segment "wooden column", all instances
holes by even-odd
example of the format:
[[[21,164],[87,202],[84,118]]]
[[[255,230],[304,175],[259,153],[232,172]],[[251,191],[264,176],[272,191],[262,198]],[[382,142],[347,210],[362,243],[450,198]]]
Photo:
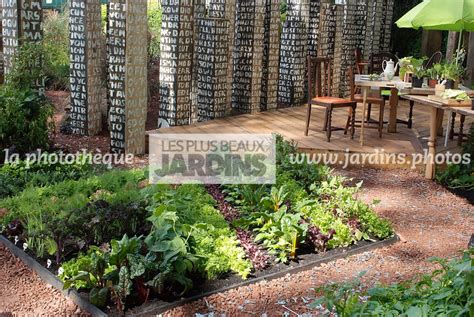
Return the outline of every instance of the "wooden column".
[[[355,49],[358,48],[362,49],[365,41],[366,9],[367,11],[366,4],[355,0],[351,0],[346,2],[344,13],[344,25],[342,33],[342,50],[340,74],[341,82],[338,94],[342,96],[347,96],[349,93],[349,87],[347,73],[349,67],[354,67],[355,63]]]
[[[108,35],[107,41],[108,47],[108,96],[110,108],[110,115],[111,151],[115,153],[145,154],[145,128],[147,116],[147,68],[148,64],[147,43],[148,26],[147,21],[147,0],[113,0],[109,2]]]
[[[209,0],[208,18],[223,18],[227,20],[228,26],[227,42],[226,45],[228,47],[227,66],[227,76],[225,82],[227,87],[226,96],[226,104],[225,115],[231,114],[232,108],[232,87],[234,68],[234,61],[233,57],[235,37],[236,9],[236,0]],[[196,3],[195,6],[196,9]]]
[[[236,33],[234,45],[234,69],[232,89],[232,110],[238,113],[250,113],[260,111],[261,97],[263,49],[264,45],[264,28],[265,6],[265,0],[241,0],[237,2],[236,11]]]
[[[288,8],[286,20],[283,25],[281,37],[280,58],[279,83],[278,88],[278,100],[280,104],[292,106],[301,104],[306,101],[306,59],[308,51],[308,36],[309,14],[309,0],[290,0],[288,3]]]
[[[318,48],[318,43],[320,23],[320,10],[321,0],[310,0],[309,5],[309,11],[308,44],[308,55],[317,56]]]
[[[69,23],[70,29],[70,100],[71,104],[70,123],[73,133],[80,135],[97,135],[101,130],[101,116],[100,105],[102,101],[101,89],[102,85],[102,71],[100,39],[102,33],[101,26],[101,9],[99,0],[71,0],[69,9],[70,11]]]
[[[197,111],[198,121],[205,121],[223,117],[226,113],[227,91],[228,47],[228,35],[229,31],[227,21],[222,18],[205,18],[196,20],[197,24],[196,32],[198,36],[195,44],[196,54],[196,61],[197,101],[198,109]]]
[[[32,43],[41,41],[43,36],[42,29],[42,8],[40,0],[2,0],[2,34],[4,65],[4,71],[6,76],[9,73],[13,65],[14,56],[18,51],[19,46],[26,43]],[[38,88],[42,87],[42,83],[35,83]]]
[[[279,33],[280,17],[280,0],[266,0],[265,9],[264,32],[264,46],[262,64],[262,86],[260,111],[263,111],[277,109],[278,78],[280,41]]]

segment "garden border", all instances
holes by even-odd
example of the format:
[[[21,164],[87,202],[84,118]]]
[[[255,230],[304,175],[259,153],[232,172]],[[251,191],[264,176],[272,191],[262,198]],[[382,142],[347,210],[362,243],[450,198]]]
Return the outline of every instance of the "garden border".
[[[132,311],[135,309],[139,310],[140,306],[134,308],[131,312],[126,314],[128,316],[138,316],[143,317],[161,314],[169,310],[193,301],[219,293],[260,282],[264,280],[268,281],[279,278],[291,273],[298,273],[320,265],[326,263],[353,255],[388,246],[400,241],[399,237],[396,234],[392,237],[381,241],[369,242],[361,246],[359,245],[353,245],[348,247],[335,249],[328,251],[322,256],[317,259],[285,269],[253,278],[237,283],[232,284],[224,287],[185,298],[172,302],[157,301],[154,303],[149,302],[150,309],[137,312]]]
[[[104,317],[108,316],[108,315],[85,299],[81,297],[77,291],[72,289],[64,290],[63,287],[64,284],[52,273],[44,267],[29,255],[21,249],[14,244],[4,236],[0,233],[0,242],[8,248],[16,257],[20,258],[25,265],[38,274],[41,279],[46,283],[52,286],[58,290],[66,297],[70,299],[83,310],[89,313],[94,317]]]
[[[134,312],[134,310],[140,310],[140,306],[133,309],[126,315],[137,316],[148,316],[151,314],[160,314],[182,305],[214,294],[249,285],[265,280],[268,281],[279,278],[291,273],[297,273],[322,264],[332,261],[394,244],[400,240],[396,234],[392,237],[384,240],[373,242],[369,242],[363,245],[354,245],[344,248],[339,248],[328,251],[319,258],[278,271],[252,278],[247,280],[195,295],[172,302],[166,302],[158,300],[155,302],[149,302],[149,309],[144,308],[143,311]],[[23,261],[27,266],[38,274],[46,283],[51,285],[57,289],[65,296],[71,299],[77,305],[89,313],[94,317],[103,317],[108,315],[97,307],[93,305],[79,295],[75,289],[63,290],[63,284],[58,278],[25,252],[15,245],[0,233],[0,243],[3,243],[12,253]]]

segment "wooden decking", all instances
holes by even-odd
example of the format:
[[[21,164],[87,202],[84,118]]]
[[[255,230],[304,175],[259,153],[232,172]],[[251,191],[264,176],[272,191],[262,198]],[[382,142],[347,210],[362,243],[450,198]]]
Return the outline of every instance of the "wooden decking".
[[[355,136],[353,140],[342,131],[333,131],[330,143],[326,141],[326,135],[322,130],[324,109],[314,108],[311,122],[309,135],[304,137],[304,126],[306,111],[306,106],[280,109],[261,113],[239,115],[191,125],[167,128],[148,132],[171,133],[277,133],[289,140],[295,140],[301,150],[312,152],[334,152],[344,153],[348,151],[352,153],[373,153],[377,152],[410,154],[415,153],[422,153],[424,148],[427,148],[427,141],[429,133],[429,108],[421,105],[415,105],[413,120],[413,129],[408,129],[406,125],[398,124],[396,133],[387,133],[385,124],[383,138],[379,138],[377,129],[365,129],[365,142],[363,147],[359,144],[360,128],[356,128]],[[333,117],[333,126],[344,127],[348,114],[346,109],[335,110]],[[448,147],[444,148],[444,137],[439,137],[437,150],[441,152],[449,151],[458,153],[460,149],[457,145],[455,140],[449,142]],[[399,119],[407,119],[408,113],[408,102],[400,101],[398,115]],[[466,117],[465,131],[466,133],[473,119]],[[378,107],[374,106],[372,118],[378,118]],[[386,105],[385,119],[388,120],[389,109]],[[443,127],[447,126],[447,115],[445,115]],[[361,107],[357,107],[359,111],[356,118],[360,119],[361,115],[360,111]]]

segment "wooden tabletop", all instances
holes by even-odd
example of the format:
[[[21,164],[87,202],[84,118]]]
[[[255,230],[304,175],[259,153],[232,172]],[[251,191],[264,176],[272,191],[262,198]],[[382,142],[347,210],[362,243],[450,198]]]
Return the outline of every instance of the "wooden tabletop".
[[[400,96],[400,98],[413,101],[421,104],[430,106],[445,110],[452,111],[456,112],[456,113],[468,116],[474,116],[474,110],[473,110],[469,107],[458,107],[446,106],[439,102],[434,100],[429,99],[429,97],[425,96],[415,95],[407,94],[409,95],[404,95]]]
[[[365,79],[363,78],[367,78],[367,75],[356,75],[355,78],[355,84],[360,87],[368,87],[387,88],[391,88],[404,89],[409,88],[411,87],[411,83],[407,83],[402,81],[399,77],[394,77],[392,81],[384,80],[376,80],[374,81]]]

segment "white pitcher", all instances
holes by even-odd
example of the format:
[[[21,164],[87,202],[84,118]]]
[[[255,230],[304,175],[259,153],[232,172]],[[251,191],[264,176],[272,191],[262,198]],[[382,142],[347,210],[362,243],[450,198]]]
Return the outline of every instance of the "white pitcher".
[[[398,68],[399,64],[395,64],[393,60],[391,59],[388,61],[384,60],[382,63],[383,74],[386,79],[391,80],[393,79]]]

